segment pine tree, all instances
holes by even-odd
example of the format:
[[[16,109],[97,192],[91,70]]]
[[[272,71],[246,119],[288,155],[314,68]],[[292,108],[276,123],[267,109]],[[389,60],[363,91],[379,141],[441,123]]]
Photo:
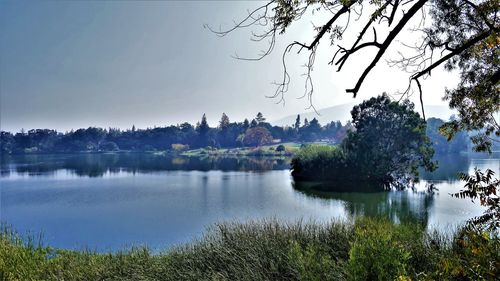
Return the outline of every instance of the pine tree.
[[[297,131],[300,127],[301,122],[300,119],[300,114],[298,114],[294,125],[294,127]]]
[[[243,129],[245,130],[249,128],[250,127],[250,123],[249,123],[248,119],[245,118],[243,124]]]
[[[197,126],[197,130],[200,136],[205,136],[208,132],[210,128],[207,121],[206,117],[206,113],[205,115],[204,113],[198,127]]]
[[[229,126],[230,122],[229,118],[228,117],[225,113],[222,113],[222,115],[221,119],[219,123],[219,128],[221,129],[225,129]]]
[[[258,121],[257,123],[256,119],[253,119],[250,124],[251,129],[252,128],[257,126],[258,125]]]
[[[265,121],[267,119],[265,118],[264,118],[262,113],[260,112],[259,111],[255,119],[257,122],[259,124]]]

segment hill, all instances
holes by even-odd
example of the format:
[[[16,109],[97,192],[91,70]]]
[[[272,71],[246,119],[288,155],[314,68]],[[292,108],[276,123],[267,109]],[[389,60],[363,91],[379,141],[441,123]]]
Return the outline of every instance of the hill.
[[[301,123],[306,117],[309,121],[316,117],[322,125],[326,124],[331,121],[335,121],[339,120],[343,123],[351,119],[350,111],[356,103],[350,103],[346,104],[338,105],[318,110],[318,113],[311,111],[300,113],[301,119]],[[448,120],[451,115],[455,113],[446,106],[442,105],[426,105],[425,108],[426,118],[433,117],[439,118],[444,120]],[[296,115],[290,115],[273,121],[272,120],[271,124],[280,126],[291,125],[295,123]],[[416,110],[420,112],[418,107]]]

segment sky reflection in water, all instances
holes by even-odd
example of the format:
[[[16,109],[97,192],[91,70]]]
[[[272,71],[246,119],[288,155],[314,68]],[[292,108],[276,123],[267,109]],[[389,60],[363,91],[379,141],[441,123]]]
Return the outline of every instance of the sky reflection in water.
[[[19,156],[1,159],[1,194],[0,219],[20,232],[43,233],[44,239],[51,246],[75,249],[87,248],[103,251],[140,244],[159,249],[186,242],[200,236],[206,228],[216,222],[231,220],[241,221],[274,217],[290,221],[300,219],[324,222],[336,218],[346,218],[359,215],[382,216],[398,221],[418,221],[432,228],[445,229],[483,212],[479,206],[466,200],[453,198],[448,194],[459,190],[461,184],[453,179],[458,171],[471,171],[473,167],[490,168],[498,173],[500,160],[495,156],[479,160],[476,155],[440,158],[440,169],[431,174],[424,172],[416,189],[421,190],[430,182],[435,183],[439,190],[434,196],[421,192],[407,191],[399,192],[353,193],[315,193],[302,189],[291,180],[288,169],[288,159],[228,158],[198,158],[174,157],[146,154],[101,155],[53,155]]]

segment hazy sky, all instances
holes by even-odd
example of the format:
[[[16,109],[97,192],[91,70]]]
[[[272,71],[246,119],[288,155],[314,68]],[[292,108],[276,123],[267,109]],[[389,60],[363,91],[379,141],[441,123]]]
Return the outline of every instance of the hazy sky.
[[[221,39],[204,28],[203,24],[230,26],[233,20],[245,15],[247,10],[259,5],[255,2],[222,1],[152,2],[126,1],[0,1],[0,129],[10,131],[34,128],[54,128],[60,130],[92,126],[129,128],[133,124],[140,128],[180,123],[184,121],[195,122],[206,112],[211,125],[215,125],[224,111],[232,121],[239,121],[246,117],[251,118],[260,110],[269,121],[304,111],[308,104],[306,99],[297,99],[303,92],[302,67],[305,58],[291,55],[288,61],[292,76],[291,90],[286,97],[286,105],[277,105],[275,100],[264,97],[275,92],[271,82],[280,78],[281,72],[280,56],[284,45],[291,40],[311,39],[311,23],[290,29],[284,37],[279,38],[275,54],[259,62],[238,61],[230,57],[235,53],[251,56],[257,54],[264,46],[249,42],[250,30],[241,30]],[[332,54],[326,41],[318,54],[314,71],[315,87],[314,104],[318,108],[362,100],[385,91],[391,93],[406,86],[407,76],[394,69],[390,70],[382,60],[365,82],[356,101],[343,90],[356,84],[354,78],[373,53],[368,52],[350,62],[343,72],[337,74],[327,63]],[[435,71],[432,78],[423,82],[427,104],[440,104],[445,84],[451,87],[456,79],[455,75]],[[320,25],[323,19],[315,17],[313,23]],[[399,39],[407,39],[412,37],[408,34]]]

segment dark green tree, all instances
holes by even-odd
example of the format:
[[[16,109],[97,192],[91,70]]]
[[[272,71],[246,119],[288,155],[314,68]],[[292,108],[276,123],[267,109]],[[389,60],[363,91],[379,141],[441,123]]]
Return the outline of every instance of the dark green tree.
[[[196,130],[200,136],[206,136],[210,128],[207,121],[206,116],[206,114],[203,114],[202,118],[198,126],[197,126]]]
[[[296,130],[298,131],[300,128],[301,122],[300,118],[300,114],[298,114],[296,118],[296,120],[294,124],[295,131]]]
[[[426,135],[426,123],[414,110],[414,105],[407,100],[400,102],[393,101],[384,93],[383,95],[370,99],[354,107],[351,112],[353,125],[355,130],[349,132],[347,137],[342,144],[350,163],[361,176],[367,180],[392,184],[395,188],[403,188],[408,186],[408,181],[418,175],[418,168],[423,167],[427,170],[436,169],[432,159],[434,153],[431,143]]]
[[[230,121],[228,117],[225,113],[222,113],[221,120],[219,122],[219,129],[223,130],[227,129],[230,123]]]
[[[245,118],[243,122],[243,123],[242,127],[245,132],[250,126],[250,124],[247,118]]]
[[[257,114],[255,119],[258,124],[265,122],[266,118],[264,118],[262,113],[261,112],[257,112],[259,113]]]
[[[257,127],[258,126],[258,122],[254,119],[253,118],[250,124],[250,128]]]

